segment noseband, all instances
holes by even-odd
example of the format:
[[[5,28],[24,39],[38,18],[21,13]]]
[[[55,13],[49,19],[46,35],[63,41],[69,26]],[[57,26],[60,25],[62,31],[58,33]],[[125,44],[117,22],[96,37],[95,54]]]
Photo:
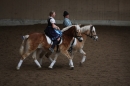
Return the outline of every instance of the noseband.
[[[75,31],[75,36],[73,36],[77,39],[78,39],[79,42],[79,38],[83,37],[81,36],[77,36],[76,32]]]

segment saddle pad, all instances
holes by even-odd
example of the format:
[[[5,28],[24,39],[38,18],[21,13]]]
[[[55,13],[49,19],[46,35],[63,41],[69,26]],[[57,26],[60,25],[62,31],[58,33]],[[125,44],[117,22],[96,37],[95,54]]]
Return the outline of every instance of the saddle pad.
[[[53,44],[53,41],[46,35],[45,34],[47,41],[47,43],[51,45]]]
[[[53,41],[46,35],[45,34],[47,41],[47,43],[51,45],[53,44]],[[62,39],[61,39],[58,45],[60,45],[62,43]]]
[[[51,45],[53,44],[53,41],[46,35],[45,34],[47,41],[47,43]],[[42,48],[42,44],[40,44],[39,43],[38,48]],[[60,45],[62,43],[62,39],[61,39],[58,45]]]

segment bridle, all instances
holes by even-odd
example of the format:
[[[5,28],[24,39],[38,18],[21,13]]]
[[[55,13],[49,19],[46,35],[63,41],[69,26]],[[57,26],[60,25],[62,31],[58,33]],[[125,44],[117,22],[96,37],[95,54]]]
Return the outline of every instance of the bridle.
[[[76,31],[75,34],[74,38],[75,38],[80,42],[81,42],[80,38],[83,36],[77,36]]]
[[[73,36],[76,38],[81,38],[83,36]]]
[[[78,31],[77,33],[75,30],[75,36],[73,37],[78,38],[83,36],[77,36]]]
[[[94,26],[93,25],[90,27],[90,31],[89,35],[84,33],[85,35],[91,38],[95,36],[96,36],[98,35],[93,35],[93,31],[92,30]]]

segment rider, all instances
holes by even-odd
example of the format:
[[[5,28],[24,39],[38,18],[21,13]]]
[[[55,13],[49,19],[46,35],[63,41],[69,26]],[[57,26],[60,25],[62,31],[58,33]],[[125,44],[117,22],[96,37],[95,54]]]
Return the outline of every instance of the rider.
[[[63,14],[64,18],[63,23],[64,27],[71,26],[72,24],[72,23],[69,18],[69,13],[66,11],[64,11]],[[72,47],[73,43],[72,43],[68,51],[71,53],[72,51]]]
[[[66,11],[65,10],[63,14],[64,18],[63,23],[64,27],[71,26],[72,24],[72,23],[69,18],[69,13]]]
[[[56,14],[55,11],[51,11],[49,14],[49,17],[47,21],[48,23],[47,28],[45,30],[45,34],[50,37],[50,38],[53,42],[52,46],[48,49],[52,52],[54,52],[55,45],[57,45],[61,38],[62,34],[62,32],[61,32],[59,27],[55,24],[56,22],[54,18]]]

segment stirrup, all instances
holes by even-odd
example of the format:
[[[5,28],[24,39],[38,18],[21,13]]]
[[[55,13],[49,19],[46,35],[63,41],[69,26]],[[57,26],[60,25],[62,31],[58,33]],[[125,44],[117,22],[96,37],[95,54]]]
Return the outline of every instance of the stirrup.
[[[50,48],[49,49],[53,54],[54,50],[55,49]]]

